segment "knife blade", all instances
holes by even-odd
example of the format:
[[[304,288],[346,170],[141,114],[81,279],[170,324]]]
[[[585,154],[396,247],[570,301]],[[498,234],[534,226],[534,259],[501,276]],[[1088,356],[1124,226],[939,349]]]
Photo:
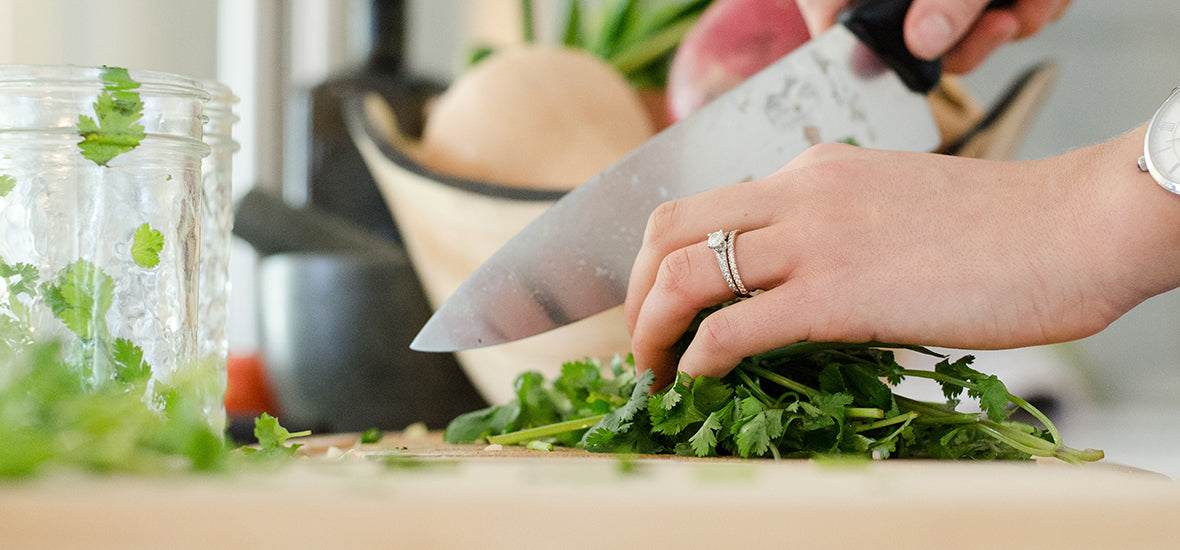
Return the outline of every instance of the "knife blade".
[[[915,151],[933,151],[941,138],[924,96],[941,78],[941,63],[916,59],[905,48],[901,25],[912,0],[874,0],[857,4],[842,14],[838,24],[657,135],[561,198],[504,245],[460,285],[427,322],[410,345],[417,351],[456,351],[494,345],[533,336],[613,308],[624,301],[631,268],[640,247],[648,218],[659,204],[729,184],[766,177],[817,141],[851,141],[868,148]]]

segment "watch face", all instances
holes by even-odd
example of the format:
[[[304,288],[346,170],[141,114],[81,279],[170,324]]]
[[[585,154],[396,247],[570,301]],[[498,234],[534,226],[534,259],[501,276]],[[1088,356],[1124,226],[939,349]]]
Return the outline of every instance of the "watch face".
[[[1159,109],[1149,125],[1145,142],[1144,154],[1148,170],[1158,183],[1174,193],[1180,193],[1180,140],[1180,93],[1174,92]]]

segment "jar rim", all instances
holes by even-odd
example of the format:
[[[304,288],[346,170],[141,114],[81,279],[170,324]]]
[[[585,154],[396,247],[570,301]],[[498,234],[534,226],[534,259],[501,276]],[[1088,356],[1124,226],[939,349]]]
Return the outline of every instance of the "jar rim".
[[[90,87],[103,87],[102,72],[113,67],[101,67],[77,65],[53,65],[15,64],[13,65],[0,65],[0,91],[9,88],[26,88],[35,86]],[[169,95],[193,97],[203,102],[209,101],[213,95],[199,81],[177,74],[154,70],[128,69],[130,76],[141,85],[135,90],[149,95]]]

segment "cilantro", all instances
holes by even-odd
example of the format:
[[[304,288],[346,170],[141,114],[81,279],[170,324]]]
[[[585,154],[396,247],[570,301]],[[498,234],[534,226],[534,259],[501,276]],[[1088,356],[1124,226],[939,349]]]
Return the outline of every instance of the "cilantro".
[[[49,468],[73,468],[101,472],[167,472],[176,470],[213,471],[225,469],[235,455],[219,433],[212,430],[193,391],[175,378],[169,383],[152,379],[152,367],[145,358],[143,349],[127,338],[111,338],[104,320],[114,300],[114,281],[102,269],[83,259],[63,267],[50,282],[38,283],[38,269],[27,263],[10,263],[0,259],[0,369],[0,478],[33,476]],[[34,339],[31,308],[44,304],[78,339],[68,341],[45,337]],[[260,422],[263,456],[290,456],[295,448],[283,446],[285,440],[303,434],[290,434],[271,417]],[[80,346],[82,355],[68,352]],[[110,370],[94,368],[101,363]]]
[[[85,260],[79,260],[62,268],[58,275],[58,284],[44,283],[41,288],[42,295],[54,314],[84,342],[89,343],[94,342],[100,335],[105,333],[105,315],[113,303],[114,283],[110,276],[93,264]]]
[[[14,189],[16,185],[16,179],[9,175],[0,174],[0,197],[4,197]]]
[[[145,222],[134,233],[131,250],[134,262],[141,267],[150,268],[156,267],[160,261],[160,254],[164,245],[164,237],[162,233],[152,228]]]
[[[712,412],[705,420],[698,429],[689,439],[690,446],[696,456],[707,456],[715,454],[717,442],[717,435],[722,426],[718,412]]]
[[[138,93],[130,91],[139,88],[139,83],[132,79],[125,68],[106,67],[103,72],[104,92],[99,95],[94,104],[95,118],[80,114],[77,125],[78,133],[83,139],[78,144],[83,156],[101,166],[107,166],[112,159],[120,154],[134,150],[146,135],[144,126],[138,123],[143,114],[143,104]]]
[[[459,443],[485,438],[495,443],[512,444],[539,441],[575,446],[596,452],[633,453],[671,453],[700,456],[734,455],[744,457],[816,457],[919,458],[1005,460],[1044,456],[1076,463],[1101,459],[1102,451],[1072,449],[1064,445],[1054,424],[1037,409],[1011,393],[997,377],[973,370],[971,355],[952,361],[920,346],[894,346],[873,342],[860,344],[801,342],[744,359],[724,378],[678,376],[668,387],[650,393],[654,376],[649,370],[636,378],[623,360],[612,362],[612,379],[599,364],[590,360],[567,364],[550,390],[534,372],[518,380],[516,401],[460,416],[447,427],[447,441]],[[891,387],[907,377],[927,378],[941,385],[946,403],[926,403],[894,394]],[[908,369],[897,363],[892,349],[905,349],[943,358],[933,371]],[[1007,421],[1010,405],[1029,411],[1042,427]],[[957,411],[958,399],[963,394],[979,403],[981,414]],[[602,404],[610,404],[610,411],[598,413]],[[700,325],[694,322],[685,339]],[[615,399],[630,393],[622,404]]]
[[[520,408],[519,404],[514,401],[505,405],[493,406],[462,414],[451,421],[446,428],[444,434],[445,441],[452,443],[463,443],[483,440],[492,435],[502,434],[508,432],[519,414]]]
[[[377,428],[371,428],[362,433],[360,440],[360,444],[372,444],[380,442],[384,436],[384,432]]]
[[[255,421],[254,435],[258,441],[258,448],[246,447],[242,449],[243,453],[252,456],[263,458],[288,458],[293,456],[302,445],[297,443],[286,447],[285,442],[290,439],[310,435],[310,431],[291,433],[279,423],[278,419],[264,412]]]
[[[653,452],[660,447],[652,436],[650,426],[650,417],[644,413],[648,407],[648,393],[655,379],[654,372],[649,370],[642,373],[633,388],[630,399],[624,404],[606,416],[589,430],[578,444],[589,450],[597,452],[623,452],[634,453]]]
[[[741,418],[732,431],[735,436],[740,455],[744,457],[761,456],[771,449],[774,441],[783,435],[785,431],[782,415],[784,410],[775,408],[768,408],[756,398],[752,396],[740,401]]]
[[[143,358],[143,350],[129,340],[121,338],[116,340],[112,347],[116,378],[128,385],[142,387],[151,376],[151,367]]]
[[[100,472],[161,472],[181,468],[206,471],[223,468],[228,451],[223,441],[198,414],[169,416],[151,410],[142,401],[142,393],[128,392],[122,384],[89,385],[82,380],[79,366],[68,363],[59,342],[42,342],[18,350],[0,350],[0,361],[9,376],[0,386],[0,458],[0,478],[33,476],[50,467],[68,467]]]

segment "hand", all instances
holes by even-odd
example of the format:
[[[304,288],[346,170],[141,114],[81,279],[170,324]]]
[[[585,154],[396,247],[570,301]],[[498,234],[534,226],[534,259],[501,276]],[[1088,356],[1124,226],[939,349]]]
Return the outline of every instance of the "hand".
[[[1108,143],[1036,162],[998,162],[928,154],[888,152],[827,143],[814,147],[768,178],[718,189],[663,205],[651,216],[630,280],[625,311],[638,370],[655,369],[657,388],[671,382],[677,368],[691,375],[724,376],[741,358],[802,340],[853,342],[879,341],[970,349],[996,349],[1061,342],[1093,334],[1148,297],[1180,285],[1180,199],[1134,168],[1143,139],[1143,129]],[[737,266],[746,287],[765,291],[708,316],[678,364],[672,348],[700,310],[734,298],[704,240],[708,232],[739,229],[735,244]]]
[[[988,0],[914,0],[906,19],[904,32],[908,48],[917,57],[930,60],[942,56],[945,70],[952,73],[964,73],[974,69],[994,51],[1005,43],[1030,36],[1061,16],[1071,0],[1018,0],[1009,8],[984,12]],[[812,35],[816,35],[834,24],[837,16],[849,4],[850,0],[796,0]]]

